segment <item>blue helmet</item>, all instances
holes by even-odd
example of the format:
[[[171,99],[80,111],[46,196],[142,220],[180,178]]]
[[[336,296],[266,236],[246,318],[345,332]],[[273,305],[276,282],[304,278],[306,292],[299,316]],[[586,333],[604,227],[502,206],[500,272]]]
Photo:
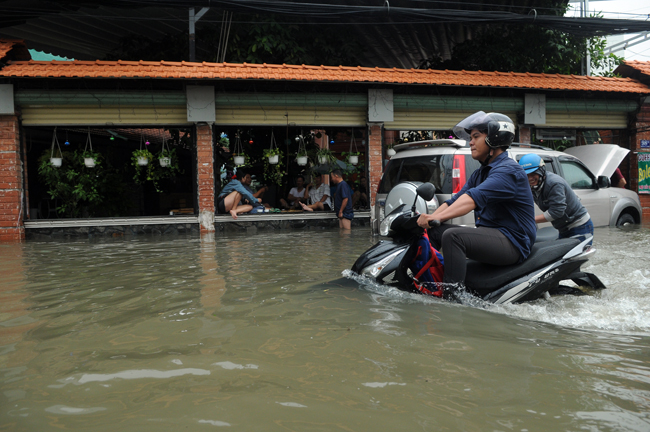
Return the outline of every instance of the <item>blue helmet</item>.
[[[535,172],[541,169],[541,170],[545,171],[545,163],[539,155],[535,154],[527,154],[520,158],[519,164],[524,168],[527,175]]]
[[[545,162],[539,155],[535,154],[527,154],[520,158],[519,163],[524,169],[527,175],[535,173],[539,175],[540,179],[536,185],[531,187],[534,193],[537,193],[542,187],[545,181],[546,173]]]

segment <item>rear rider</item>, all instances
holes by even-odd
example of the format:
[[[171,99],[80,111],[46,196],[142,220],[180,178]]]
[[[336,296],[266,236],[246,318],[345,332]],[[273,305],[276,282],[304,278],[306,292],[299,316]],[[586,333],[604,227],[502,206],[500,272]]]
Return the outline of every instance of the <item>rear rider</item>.
[[[550,222],[559,232],[559,238],[577,238],[583,241],[589,236],[593,238],[594,228],[589,214],[567,182],[560,176],[550,172],[546,173],[545,162],[538,154],[527,154],[522,157],[519,162],[526,172],[535,202],[543,213],[535,217],[535,223]]]
[[[444,258],[444,276],[445,288],[452,288],[447,284],[464,285],[466,273],[466,258],[494,265],[512,265],[524,261],[529,255],[536,236],[536,228],[534,220],[534,202],[525,172],[506,152],[514,138],[515,127],[511,119],[502,114],[479,112],[466,118],[454,127],[454,133],[460,138],[469,141],[472,158],[480,162],[482,167],[474,172],[459,193],[443,204],[431,215],[421,214],[417,224],[425,229],[431,221],[441,222],[464,215],[473,210],[476,227],[466,227],[447,224],[431,229],[428,234],[434,247],[442,251]]]

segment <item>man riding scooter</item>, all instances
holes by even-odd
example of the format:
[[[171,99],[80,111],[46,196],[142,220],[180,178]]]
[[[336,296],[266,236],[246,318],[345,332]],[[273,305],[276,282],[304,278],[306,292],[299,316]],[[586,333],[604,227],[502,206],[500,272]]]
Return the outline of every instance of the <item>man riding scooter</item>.
[[[536,237],[536,231],[533,196],[524,169],[507,155],[506,151],[514,139],[515,127],[511,119],[503,114],[479,111],[463,120],[454,127],[454,133],[460,138],[469,141],[472,158],[480,162],[482,167],[474,172],[459,193],[443,204],[432,214],[422,214],[418,219],[418,225],[425,228],[435,225],[428,231],[431,242],[436,249],[441,250],[444,257],[444,277],[445,289],[463,288],[466,275],[467,258],[492,265],[504,266],[523,262],[529,256]],[[465,227],[440,223],[466,214],[473,210],[476,227]]]

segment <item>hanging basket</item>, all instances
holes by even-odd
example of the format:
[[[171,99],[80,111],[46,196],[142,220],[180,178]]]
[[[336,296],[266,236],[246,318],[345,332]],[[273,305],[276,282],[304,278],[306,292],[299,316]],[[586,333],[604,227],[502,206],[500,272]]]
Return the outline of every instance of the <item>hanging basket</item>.
[[[94,152],[92,146],[91,136],[90,132],[90,128],[88,128],[88,131],[86,145],[84,151],[84,165],[89,168],[94,168],[96,165],[96,160],[94,156]],[[88,149],[90,146],[90,152]]]
[[[318,156],[318,160],[320,165],[323,165],[328,163],[328,157],[326,156]]]
[[[162,147],[161,151],[158,155],[158,159],[160,166],[164,168],[172,166],[171,165],[171,152],[168,144],[167,144],[165,139],[163,139],[162,142]]]
[[[349,150],[350,154],[348,157],[348,162],[352,165],[356,166],[358,164],[359,160],[358,151],[357,147],[354,133],[354,129],[352,127],[351,132],[351,137],[350,148]],[[353,152],[357,154],[352,154]]]
[[[308,161],[308,157],[306,156],[298,156],[296,159],[296,161],[299,166],[306,166]]]
[[[52,141],[51,154],[50,162],[52,166],[57,167],[61,167],[63,158],[62,159],[62,154],[56,133],[56,131],[57,127],[55,125],[54,129]],[[55,157],[54,153],[55,149],[55,143],[59,153],[59,157]]]
[[[235,165],[243,165],[245,162],[245,156],[243,151],[243,147],[240,136],[242,131],[237,130],[236,137],[233,152],[233,160]]]
[[[271,134],[271,139],[270,148],[267,153],[268,154],[268,158],[269,164],[274,165],[278,164],[279,162],[279,158],[278,149],[274,135],[274,134],[273,130]]]
[[[393,149],[392,148],[388,149],[386,153],[390,157],[394,156],[396,153],[397,152]]]
[[[137,160],[138,165],[140,166],[144,166],[148,165],[148,158],[146,157],[138,157]]]

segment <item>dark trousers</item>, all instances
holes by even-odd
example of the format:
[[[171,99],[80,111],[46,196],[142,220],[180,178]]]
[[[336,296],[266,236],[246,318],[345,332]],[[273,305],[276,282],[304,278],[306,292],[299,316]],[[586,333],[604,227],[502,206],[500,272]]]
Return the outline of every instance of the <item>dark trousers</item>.
[[[429,237],[433,246],[442,252],[444,259],[444,272],[443,283],[459,283],[464,284],[466,275],[466,259],[468,258],[488,264],[499,265],[511,265],[517,263],[520,258],[520,252],[505,235],[497,229],[481,227],[473,228],[446,224],[429,230]]]

